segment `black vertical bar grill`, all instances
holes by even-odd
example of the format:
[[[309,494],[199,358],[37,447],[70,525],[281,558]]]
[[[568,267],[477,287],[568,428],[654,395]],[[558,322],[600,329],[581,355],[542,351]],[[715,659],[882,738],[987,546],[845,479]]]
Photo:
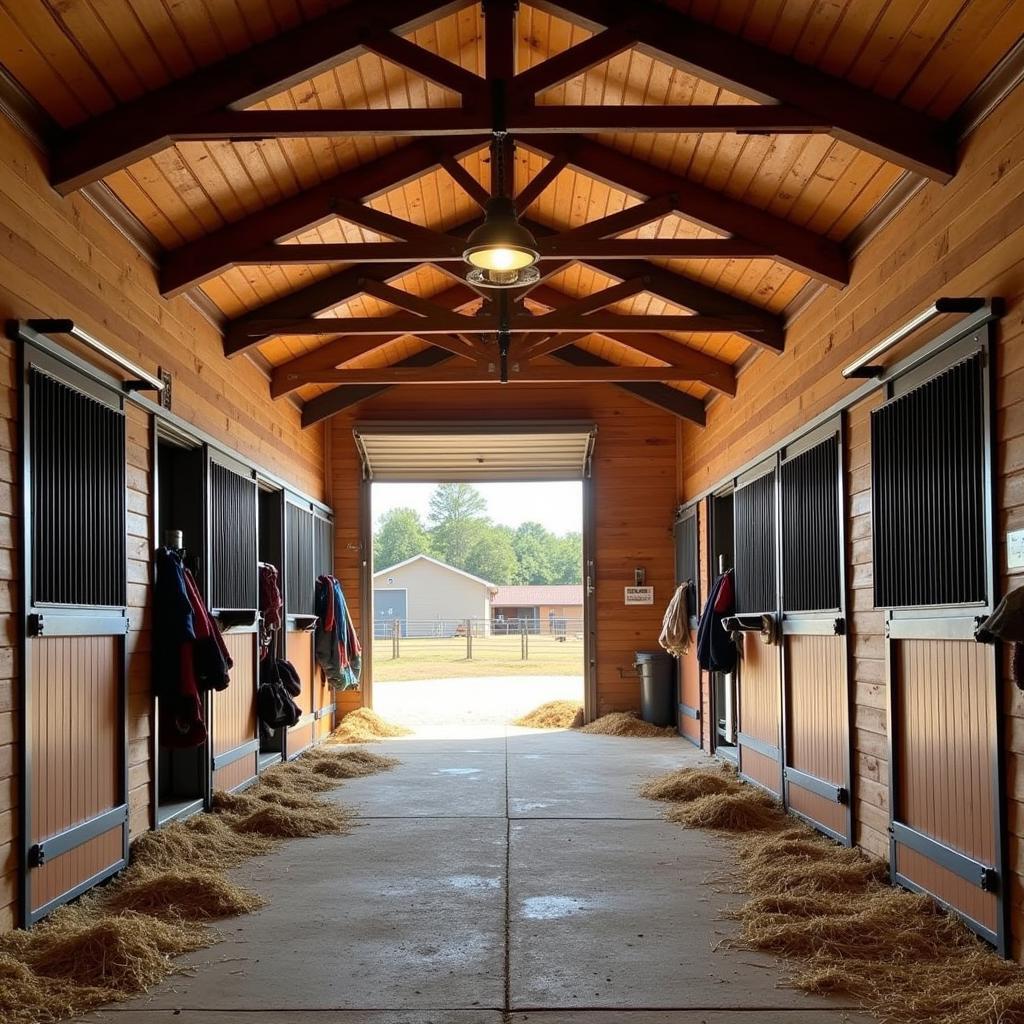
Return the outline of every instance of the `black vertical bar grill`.
[[[258,609],[258,585],[256,571],[257,550],[256,485],[254,478],[242,476],[213,460],[210,465],[211,524],[211,606],[220,609]]]
[[[747,614],[774,613],[777,605],[775,541],[776,519],[775,488],[776,473],[774,468],[734,491],[736,612]]]
[[[314,615],[315,562],[314,541],[314,516],[312,511],[298,506],[291,502],[286,502],[285,540],[286,550],[286,610],[289,615]]]

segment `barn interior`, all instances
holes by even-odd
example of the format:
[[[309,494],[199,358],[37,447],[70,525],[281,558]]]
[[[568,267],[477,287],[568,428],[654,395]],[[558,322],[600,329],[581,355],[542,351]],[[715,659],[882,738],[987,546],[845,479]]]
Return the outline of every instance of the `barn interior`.
[[[233,870],[270,906],[234,923],[219,952],[190,947],[188,979],[155,973],[106,1019],[369,1021],[384,1024],[883,1020],[1024,1021],[1024,819],[1024,159],[1024,5],[1014,0],[481,0],[73,0],[0,0],[0,274],[3,636],[0,640],[0,1005],[16,1022],[59,1019],[126,995],[112,988],[86,1002],[22,952],[113,888],[153,837],[218,826],[291,777],[300,791],[338,750],[336,728],[374,709],[371,485],[380,480],[579,480],[584,498],[584,721],[643,710],[635,652],[656,648],[670,598],[684,586],[687,641],[676,650],[672,727],[648,738],[505,729],[476,742],[390,737],[368,749],[396,759],[326,795],[330,824]],[[853,960],[872,942],[921,968],[916,984],[950,978],[976,1002],[886,1003],[904,982],[819,976],[810,993],[785,985],[787,949],[755,945],[730,901],[748,882],[709,883],[721,864],[761,858],[636,794],[649,776],[682,768],[716,775],[716,792],[755,804],[766,835],[799,826],[813,854],[857,864],[880,923],[843,947]],[[266,652],[295,669],[287,723],[261,705]],[[935,925],[910,955],[896,940],[907,896]],[[213,662],[182,669],[183,637]],[[45,1010],[16,1002],[42,987],[55,994]],[[724,646],[712,657],[699,640],[707,623]],[[277,604],[268,612],[264,565],[273,566]]]

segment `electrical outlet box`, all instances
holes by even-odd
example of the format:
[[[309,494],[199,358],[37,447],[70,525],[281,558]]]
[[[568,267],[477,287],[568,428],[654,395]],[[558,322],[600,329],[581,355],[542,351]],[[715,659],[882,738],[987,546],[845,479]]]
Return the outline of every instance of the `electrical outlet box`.
[[[1007,558],[1007,569],[1024,568],[1024,529],[1007,532],[1006,538]]]

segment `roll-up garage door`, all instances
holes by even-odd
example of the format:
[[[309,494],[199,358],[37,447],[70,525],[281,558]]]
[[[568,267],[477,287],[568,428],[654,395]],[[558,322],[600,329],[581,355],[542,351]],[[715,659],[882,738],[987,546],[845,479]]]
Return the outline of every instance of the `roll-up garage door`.
[[[996,649],[974,640],[976,621],[991,610],[994,596],[989,343],[985,334],[969,336],[889,386],[888,401],[872,414],[872,486],[875,605],[886,610],[890,754],[891,869],[895,880],[909,888],[930,893],[961,915],[970,926],[1004,950],[1006,945],[1005,912],[1006,888],[1002,847],[1003,784],[999,735]]]
[[[257,485],[254,471],[228,456],[208,450],[209,525],[209,605],[222,630],[224,642],[233,661],[228,688],[210,695],[210,727],[213,789],[232,791],[247,784],[257,775],[259,745],[256,697],[258,656]]]
[[[773,633],[778,614],[777,561],[777,459],[773,456],[738,479],[734,493],[734,523],[736,611],[742,639],[742,659],[739,669],[739,764],[741,775],[777,795],[781,795],[780,725],[781,721],[780,650]],[[769,620],[767,632],[761,632],[766,616]]]
[[[126,601],[126,514],[125,423],[122,395],[27,345],[24,360],[24,401],[23,576],[27,584],[22,713],[22,903],[24,924],[29,924],[118,871],[127,861],[128,840],[125,642],[128,624]]]
[[[519,422],[515,423],[466,423],[462,424],[384,423],[357,426],[353,434],[362,456],[366,478],[381,482],[513,481],[580,480],[587,478],[596,429],[593,424],[569,422]]]
[[[847,846],[851,842],[848,668],[843,570],[841,440],[840,420],[833,420],[783,450],[780,471],[783,633],[784,769],[785,800],[789,809]]]

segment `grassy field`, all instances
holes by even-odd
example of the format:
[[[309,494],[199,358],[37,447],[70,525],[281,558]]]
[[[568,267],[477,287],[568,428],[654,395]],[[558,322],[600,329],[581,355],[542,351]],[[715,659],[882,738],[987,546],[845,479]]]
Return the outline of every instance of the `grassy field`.
[[[569,638],[562,642],[551,636],[531,636],[529,640],[528,659],[522,660],[520,636],[473,638],[473,660],[466,659],[467,647],[465,637],[401,639],[399,659],[393,658],[392,640],[376,639],[373,643],[373,674],[375,680],[394,681],[481,676],[582,676],[584,647],[582,639]]]

